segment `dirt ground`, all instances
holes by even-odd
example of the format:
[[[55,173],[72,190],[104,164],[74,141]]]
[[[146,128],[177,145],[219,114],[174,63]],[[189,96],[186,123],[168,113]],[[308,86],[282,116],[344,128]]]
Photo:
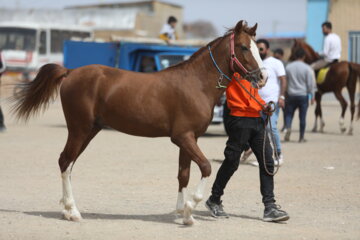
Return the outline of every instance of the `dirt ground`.
[[[259,189],[258,168],[242,164],[229,183],[223,201],[226,211],[231,215],[229,219],[216,220],[210,216],[202,202],[193,214],[198,223],[192,227],[183,227],[180,219],[174,213],[178,187],[177,178],[178,149],[166,138],[151,139],[130,136],[111,130],[104,130],[94,139],[78,160],[74,168],[72,178],[75,200],[84,220],[78,223],[62,220],[60,215],[61,181],[57,160],[66,140],[67,132],[60,104],[58,99],[43,116],[31,120],[27,125],[17,123],[10,117],[9,106],[1,102],[6,119],[7,131],[0,134],[0,240],[21,239],[167,239],[251,239],[292,239],[296,240],[315,239],[360,239],[360,172],[360,123],[355,121],[354,136],[348,136],[340,133],[338,125],[340,110],[338,103],[326,102],[323,110],[326,122],[325,134],[306,133],[307,143],[298,144],[298,122],[296,117],[293,127],[294,131],[291,142],[283,144],[284,164],[275,178],[275,192],[278,203],[290,214],[291,219],[285,224],[266,223],[261,220],[263,209]],[[209,126],[208,134],[199,140],[200,147],[211,162],[214,171],[205,192],[208,197],[212,183],[223,158],[223,151],[226,140],[222,125]],[[193,163],[189,188],[194,189],[200,178],[199,169]],[[307,130],[311,129],[313,122],[313,106],[309,110]]]

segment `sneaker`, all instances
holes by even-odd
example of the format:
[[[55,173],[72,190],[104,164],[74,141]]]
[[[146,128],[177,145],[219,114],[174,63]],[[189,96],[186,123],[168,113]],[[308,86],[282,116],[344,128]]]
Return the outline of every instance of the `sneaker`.
[[[252,166],[258,167],[259,165],[257,160],[251,160],[253,161],[249,161],[245,164],[248,164]]]
[[[250,163],[248,162],[252,160],[250,159],[249,158],[253,152],[252,151],[250,148],[249,150],[245,151],[242,156],[240,162],[245,164]]]
[[[263,220],[267,222],[275,222],[286,221],[290,218],[288,214],[284,211],[279,208],[281,208],[280,206],[275,204],[272,204],[266,207],[265,208],[264,213]]]
[[[211,212],[211,216],[215,217],[216,218],[229,218],[229,216],[223,209],[222,201],[218,204],[211,201],[210,198],[206,201],[205,205],[207,209]]]
[[[283,165],[284,161],[283,156],[281,153],[279,156],[279,159],[277,160],[274,159],[274,164],[275,166],[279,166]]]
[[[303,143],[307,142],[307,140],[303,138],[300,138],[299,141],[299,143]]]

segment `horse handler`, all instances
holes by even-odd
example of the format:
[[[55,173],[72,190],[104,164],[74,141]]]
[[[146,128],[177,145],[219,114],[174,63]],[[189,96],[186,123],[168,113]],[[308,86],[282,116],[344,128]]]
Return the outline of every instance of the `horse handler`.
[[[205,204],[213,217],[223,217],[228,218],[229,216],[223,209],[221,197],[228,182],[233,174],[238,168],[240,160],[240,156],[248,143],[256,157],[259,164],[260,174],[260,186],[262,197],[262,201],[265,206],[263,220],[276,222],[281,221],[285,221],[289,219],[289,215],[284,211],[279,209],[281,207],[275,204],[273,175],[274,169],[274,164],[272,148],[267,138],[265,145],[265,154],[263,151],[264,137],[268,138],[267,134],[265,135],[265,123],[260,113],[262,110],[264,114],[272,115],[270,104],[264,109],[265,103],[258,94],[258,89],[252,87],[250,82],[241,78],[238,73],[234,73],[233,77],[226,90],[227,99],[230,110],[230,114],[228,122],[229,137],[224,151],[225,159],[217,173],[215,181],[212,188],[212,193]],[[265,162],[262,156],[265,155]],[[266,162],[266,169],[263,163]]]

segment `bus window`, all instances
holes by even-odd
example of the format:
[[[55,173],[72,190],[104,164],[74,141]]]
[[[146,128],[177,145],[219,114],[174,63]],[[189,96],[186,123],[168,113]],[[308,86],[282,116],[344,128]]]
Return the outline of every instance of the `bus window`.
[[[60,53],[62,52],[62,48],[63,42],[61,38],[60,31],[58,30],[51,30],[51,53]]]
[[[45,31],[41,31],[40,35],[40,39],[39,54],[46,54],[47,50],[46,52],[47,47],[46,34],[46,32]]]
[[[64,41],[69,40],[73,39],[71,38],[83,39],[91,36],[89,32],[72,31],[66,30],[51,30],[51,52],[54,53],[58,53],[63,52],[63,47]]]
[[[0,29],[0,50],[18,50],[33,51],[35,48],[36,34],[36,30],[31,29],[15,28],[7,27],[3,27],[1,28]]]

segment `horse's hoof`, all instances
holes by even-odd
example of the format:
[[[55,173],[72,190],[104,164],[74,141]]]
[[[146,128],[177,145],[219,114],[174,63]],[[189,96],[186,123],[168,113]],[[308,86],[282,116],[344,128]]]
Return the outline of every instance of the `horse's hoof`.
[[[175,211],[175,215],[176,214],[183,216],[184,214],[184,209],[176,209]]]
[[[315,129],[314,127],[312,130],[313,133],[316,133],[317,131],[316,127]]]
[[[189,226],[190,226],[194,225],[195,221],[193,217],[193,216],[188,217],[190,218],[184,218],[183,220],[183,224]]]
[[[354,135],[353,134],[353,131],[349,131],[348,134],[350,136]]]
[[[340,131],[341,129],[341,133],[345,133],[346,132],[346,128],[341,128]]]
[[[71,213],[70,211],[64,210],[62,212],[63,219],[70,221],[79,222],[83,219],[82,218],[80,213]]]

